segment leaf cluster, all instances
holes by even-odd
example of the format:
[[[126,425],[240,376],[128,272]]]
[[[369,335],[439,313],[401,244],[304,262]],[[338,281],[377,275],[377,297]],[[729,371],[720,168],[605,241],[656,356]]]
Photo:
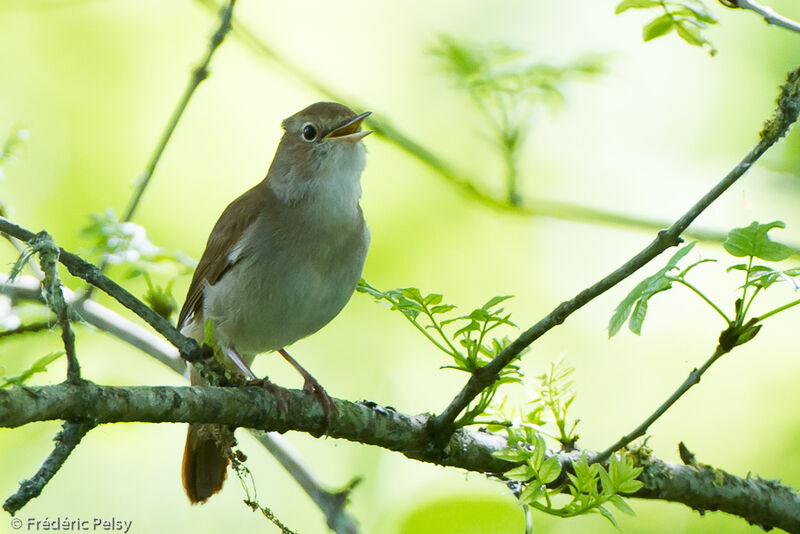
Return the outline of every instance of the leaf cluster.
[[[630,9],[655,9],[662,13],[643,27],[643,41],[649,41],[668,34],[674,30],[679,37],[691,45],[706,48],[712,56],[718,52],[702,32],[711,25],[716,24],[718,20],[713,13],[708,10],[702,0],[624,0],[615,7],[615,14],[619,14]]]
[[[495,296],[481,306],[464,315],[452,315],[457,306],[443,302],[443,295],[437,293],[423,294],[418,288],[410,287],[381,291],[362,279],[355,290],[369,295],[399,312],[421,333],[433,344],[452,359],[453,363],[441,367],[471,373],[488,363],[507,346],[510,341],[506,336],[495,337],[494,330],[505,326],[516,327],[500,304],[512,297],[508,296]],[[522,375],[518,365],[512,363],[500,371],[498,380],[482,392],[456,424],[460,426],[473,424],[476,418],[486,412],[500,385],[520,382]]]
[[[101,214],[90,214],[91,223],[81,230],[81,236],[93,242],[90,254],[102,257],[104,262],[115,265],[121,265],[127,267],[126,278],[141,276],[145,279],[148,288],[142,299],[154,310],[167,320],[179,308],[172,292],[172,287],[177,277],[190,273],[196,265],[195,261],[181,251],[171,251],[155,245],[148,239],[145,228],[132,222],[119,221],[114,211],[110,208]],[[168,282],[162,286],[154,283],[150,275],[156,271],[168,278]]]
[[[727,272],[739,271],[744,273],[744,283],[738,288],[742,291],[734,304],[735,315],[731,318],[710,298],[686,279],[686,275],[697,265],[716,260],[702,259],[691,264],[675,275],[669,273],[678,269],[677,264],[696,246],[693,242],[679,249],[670,259],[665,267],[641,282],[619,303],[609,322],[609,338],[617,333],[627,319],[630,331],[639,334],[648,309],[648,301],[653,295],[671,288],[676,283],[685,286],[707,303],[726,321],[728,328],[720,338],[728,349],[751,340],[758,332],[764,319],[800,304],[800,299],[794,300],[754,317],[747,317],[752,305],[759,293],[779,282],[785,282],[795,290],[800,289],[800,267],[794,266],[783,270],[755,262],[756,258],[768,262],[776,262],[788,259],[794,253],[790,246],[773,241],[767,233],[774,228],[786,228],[782,220],[763,224],[754,222],[746,227],[732,229],[723,244],[724,249],[733,257],[747,259],[746,263],[737,263],[727,267]]]
[[[506,184],[508,200],[511,204],[520,204],[517,188],[517,155],[530,125],[530,117],[535,105],[541,103],[552,105],[563,103],[563,86],[574,79],[595,76],[605,71],[605,60],[598,56],[588,56],[561,66],[528,61],[526,52],[503,44],[480,45],[457,39],[443,34],[429,52],[439,60],[440,66],[461,89],[465,90],[490,127],[494,139],[502,154],[506,169]]]
[[[616,519],[608,507],[609,503],[624,513],[633,515],[633,510],[621,494],[632,493],[641,488],[643,483],[636,479],[642,471],[628,455],[614,455],[610,458],[608,469],[599,463],[589,464],[585,454],[571,464],[573,472],[567,472],[565,477],[561,477],[563,468],[557,455],[548,456],[544,439],[540,434],[536,433],[524,441],[509,442],[509,448],[493,453],[496,457],[520,464],[503,474],[507,479],[519,482],[521,489],[518,494],[519,504],[537,509],[542,512],[564,518],[597,512],[618,527]],[[566,493],[571,497],[565,505],[557,506],[554,502],[554,497]]]
[[[44,372],[47,370],[47,366],[52,363],[65,354],[63,351],[59,351],[50,353],[38,359],[27,369],[17,376],[11,377],[2,377],[3,382],[0,386],[1,389],[14,385],[21,386],[35,374]]]

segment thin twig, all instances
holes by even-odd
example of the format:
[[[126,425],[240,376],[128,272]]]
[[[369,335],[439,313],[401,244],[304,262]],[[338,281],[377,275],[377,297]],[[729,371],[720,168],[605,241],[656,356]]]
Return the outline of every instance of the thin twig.
[[[174,326],[118,284],[100,272],[99,268],[60,247],[58,260],[65,265],[71,274],[85,280],[108,294],[144,320],[178,349],[185,358],[193,362],[202,358],[202,352],[199,345],[195,340],[182,335]],[[28,241],[36,235],[30,231],[0,216],[0,230],[24,241]]]
[[[777,108],[773,117],[766,121],[757,144],[723,179],[666,230],[662,230],[650,244],[612,273],[578,294],[570,300],[563,302],[550,313],[518,337],[489,363],[473,373],[467,383],[444,411],[431,421],[431,431],[441,440],[452,432],[452,426],[458,415],[485,389],[496,381],[501,370],[516,359],[522,350],[554,327],[562,323],[569,315],[635,272],[668,248],[677,245],[684,230],[710,205],[731,186],[780,138],[785,135],[791,125],[796,121],[800,107],[800,67],[789,74],[787,83],[782,86]]]
[[[50,329],[53,324],[51,321],[42,321],[26,324],[8,330],[0,331],[0,339],[26,333],[35,333]]]
[[[770,7],[762,5],[752,0],[718,0],[725,6],[731,8],[738,8],[753,11],[762,17],[768,24],[784,28],[789,30],[800,33],[800,23],[777,13]]]
[[[528,217],[539,216],[580,223],[629,228],[645,231],[657,231],[668,226],[670,221],[634,216],[568,202],[546,199],[526,199],[520,205],[501,199],[477,186],[475,180],[470,179],[438,155],[396,127],[384,114],[374,111],[367,121],[368,126],[374,133],[427,167],[468,197],[496,210]],[[323,83],[310,72],[298,67],[296,62],[288,62],[279,55],[244,22],[235,16],[232,22],[232,34],[261,58],[280,67],[298,80],[331,100],[349,103],[353,108],[366,109],[365,105],[349,95],[344,94]],[[685,235],[696,240],[721,243],[727,238],[725,233],[699,228],[688,230]],[[218,10],[218,4],[213,0],[196,0],[211,12]],[[800,246],[793,246],[793,253],[800,256]]]
[[[191,71],[189,79],[183,93],[164,130],[145,169],[138,179],[138,184],[134,194],[129,203],[122,220],[126,222],[131,220],[144,192],[169,141],[193,94],[197,88],[209,75],[208,67],[215,52],[220,45],[231,28],[231,21],[235,0],[229,0],[227,6],[219,10],[219,26],[210,38],[204,59]]]
[[[44,274],[42,282],[42,287],[45,294],[45,301],[55,314],[61,330],[61,335],[67,359],[67,381],[71,383],[77,383],[81,382],[80,368],[75,349],[75,338],[69,318],[68,307],[63,294],[57,267],[61,250],[46,231],[42,231],[28,241],[29,246],[39,256],[39,264]]]
[[[306,465],[301,457],[291,447],[281,435],[274,432],[265,432],[260,430],[250,429],[251,433],[293,477],[302,488],[324,513],[328,527],[338,534],[358,534],[359,530],[353,519],[346,512],[347,496],[352,485],[340,492],[329,492],[322,488],[322,483]]]
[[[19,489],[4,502],[3,509],[12,516],[30,501],[40,495],[43,488],[49,482],[62,466],[70,454],[79,443],[85,434],[95,426],[91,422],[66,422],[59,433],[54,438],[56,444],[51,454],[47,457],[38,471],[32,478],[22,481]]]
[[[180,357],[178,350],[163,338],[136,324],[102,305],[91,300],[87,301],[79,298],[79,294],[63,286],[65,299],[70,308],[70,312],[89,324],[120,339],[126,343],[155,358],[182,375],[186,373],[186,361]],[[31,276],[20,276],[10,282],[5,274],[0,273],[0,293],[8,295],[12,298],[43,302],[40,284],[38,280]]]
[[[220,46],[231,27],[232,13],[236,0],[229,0],[228,6],[218,9],[219,26],[209,39],[208,46],[204,57],[200,63],[192,69],[189,79],[182,95],[171,115],[165,128],[144,170],[138,178],[136,187],[123,216],[122,222],[131,221],[135,212],[160,160],[162,155],[188,104],[196,89],[209,75],[209,64],[216,50]],[[82,298],[86,300],[90,299],[93,293],[93,286],[89,285]],[[100,271],[104,273],[109,263],[105,258],[99,264]]]
[[[632,431],[624,436],[604,451],[592,459],[593,463],[602,463],[609,459],[612,454],[626,446],[636,439],[644,435],[650,426],[659,418],[682,396],[692,387],[700,382],[702,375],[722,356],[729,351],[718,345],[717,348],[710,358],[698,369],[696,368],[691,371],[686,379],[664,403],[660,406],[643,422]]]

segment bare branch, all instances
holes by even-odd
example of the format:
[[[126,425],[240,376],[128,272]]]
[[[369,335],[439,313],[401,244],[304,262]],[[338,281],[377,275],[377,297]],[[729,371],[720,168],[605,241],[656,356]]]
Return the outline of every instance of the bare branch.
[[[53,323],[49,321],[41,321],[22,325],[9,330],[0,331],[0,338],[9,337],[21,334],[40,332],[44,330],[47,330],[52,327]]]
[[[578,294],[570,300],[563,302],[537,323],[524,332],[489,363],[472,374],[467,383],[443,412],[431,422],[433,433],[444,437],[450,431],[457,417],[477,395],[496,380],[500,370],[516,359],[522,350],[551,329],[560,324],[572,313],[634,273],[665,250],[680,243],[680,236],[699,215],[742,176],[769,148],[783,136],[797,119],[800,108],[800,68],[789,73],[787,82],[782,86],[774,116],[767,120],[760,134],[760,141],[725,177],[666,230],[662,230],[650,244],[612,273]]]
[[[157,423],[164,422],[210,423],[277,431],[295,430],[315,435],[325,430],[326,417],[315,397],[298,390],[286,390],[285,410],[280,409],[272,391],[256,387],[109,387],[86,383],[79,385],[65,384],[0,390],[0,427],[12,428],[36,421],[60,419],[88,418],[98,424],[136,421]],[[679,502],[701,511],[720,510],[766,528],[779,528],[800,534],[800,496],[790,487],[756,477],[740,478],[709,466],[688,466],[672,464],[644,454],[638,461],[644,469],[639,478],[645,484],[633,497]],[[498,476],[516,465],[494,457],[493,453],[506,447],[506,439],[496,434],[459,429],[450,436],[447,447],[439,449],[431,443],[427,415],[409,416],[384,407],[334,399],[337,410],[331,414],[328,435],[395,451],[420,461]],[[582,456],[580,451],[557,454],[565,470]]]
[[[646,420],[630,433],[624,436],[593,459],[594,462],[604,462],[610,458],[613,453],[625,447],[636,439],[644,435],[649,427],[659,418],[682,396],[692,387],[700,382],[702,376],[718,359],[729,351],[719,345],[711,357],[698,369],[693,369],[685,380],[667,400],[654,411]]]
[[[800,23],[776,13],[771,7],[762,5],[752,0],[719,0],[721,4],[727,7],[744,9],[753,11],[762,17],[768,24],[784,28],[796,32],[800,33]]]

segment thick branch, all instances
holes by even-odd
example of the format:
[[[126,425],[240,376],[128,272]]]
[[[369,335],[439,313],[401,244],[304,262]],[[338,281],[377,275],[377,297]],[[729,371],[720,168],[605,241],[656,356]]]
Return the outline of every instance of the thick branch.
[[[345,508],[346,502],[345,495],[341,492],[329,492],[314,474],[283,439],[276,433],[251,430],[253,434],[309,495],[325,514],[328,527],[340,534],[355,534],[359,532],[356,523],[348,514]],[[179,355],[177,349],[162,339],[94,301],[79,298],[76,293],[64,288],[65,297],[72,310],[88,323],[119,338],[162,362],[180,374],[185,374],[186,362]],[[19,299],[43,301],[39,280],[30,276],[21,276],[10,283],[4,275],[0,273],[0,293]]]
[[[464,387],[445,410],[432,421],[432,430],[437,433],[447,432],[457,417],[477,395],[496,380],[501,369],[515,360],[521,351],[577,310],[638,270],[665,250],[680,243],[680,234],[709,206],[732,185],[779,139],[783,136],[797,119],[800,108],[800,68],[789,74],[787,83],[782,86],[775,115],[767,121],[760,135],[760,142],[723,179],[666,230],[661,231],[649,245],[609,275],[583,291],[570,300],[563,302],[544,318],[527,330],[509,345],[488,364],[473,374]]]
[[[255,387],[229,388],[201,387],[104,387],[87,383],[80,385],[65,384],[37,387],[18,387],[0,391],[0,427],[13,428],[32,422],[59,419],[88,419],[97,424],[120,422],[182,422],[211,423],[278,431],[294,430],[317,435],[325,430],[325,415],[315,397],[295,390],[287,390],[286,412],[280,411],[272,391]],[[646,485],[632,496],[683,503],[697,510],[718,510],[739,516],[752,523],[800,534],[800,496],[789,487],[758,478],[739,478],[707,466],[694,467],[672,464],[653,458],[641,460],[644,471],[640,478]],[[331,414],[329,436],[382,447],[421,461],[494,475],[499,475],[515,465],[494,457],[492,453],[505,448],[506,440],[498,435],[461,429],[452,434],[443,455],[431,445],[427,429],[428,415],[409,416],[372,404],[358,404],[336,399],[337,411]],[[579,457],[577,452],[558,454],[565,468]]]

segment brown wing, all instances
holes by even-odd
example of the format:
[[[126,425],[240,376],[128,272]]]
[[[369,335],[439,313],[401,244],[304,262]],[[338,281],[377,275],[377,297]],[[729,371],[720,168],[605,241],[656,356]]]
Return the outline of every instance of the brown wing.
[[[178,319],[178,327],[182,328],[188,318],[202,310],[204,289],[206,284],[213,285],[236,263],[230,261],[229,255],[232,249],[239,240],[247,227],[254,221],[259,211],[264,205],[264,193],[265,183],[262,182],[239,197],[226,207],[213,229],[207,242],[205,250],[194,273],[187,295]]]

